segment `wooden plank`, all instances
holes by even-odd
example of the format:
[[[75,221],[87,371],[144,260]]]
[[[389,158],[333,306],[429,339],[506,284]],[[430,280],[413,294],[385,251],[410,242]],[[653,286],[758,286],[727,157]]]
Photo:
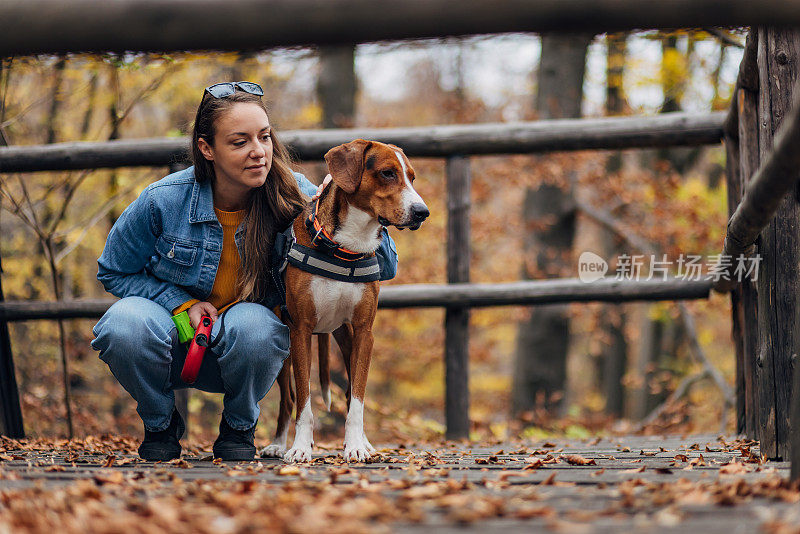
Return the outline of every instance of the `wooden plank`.
[[[745,384],[745,435],[753,440],[758,438],[758,397],[756,393],[756,382],[759,339],[757,302],[758,303],[757,286],[748,276],[739,285],[740,311],[742,315],[740,319],[743,327],[743,360]],[[738,189],[740,198],[759,165],[758,93],[743,89],[739,89],[737,98],[739,123],[739,177],[740,181]],[[748,37],[748,43],[757,41],[757,32],[753,31]]]
[[[787,463],[743,463],[742,448],[758,458],[758,445],[727,437],[689,435],[679,438],[672,436],[617,436],[596,440],[558,439],[530,439],[499,443],[377,445],[381,455],[366,463],[341,464],[341,442],[327,449],[314,449],[313,461],[288,467],[279,459],[263,458],[247,463],[211,463],[210,443],[188,442],[181,462],[162,463],[143,462],[112,440],[94,439],[89,445],[39,442],[5,443],[2,486],[4,499],[15,504],[4,509],[3,519],[23,533],[27,525],[79,524],[81,511],[90,506],[95,517],[125,525],[152,520],[150,509],[141,505],[143,485],[151,502],[169,502],[173,531],[197,531],[197,509],[209,516],[233,517],[254,531],[275,529],[276,524],[291,532],[307,530],[308,516],[315,514],[332,524],[355,532],[375,530],[375,524],[397,533],[449,533],[478,532],[519,533],[560,531],[601,532],[701,532],[707,534],[764,531],[764,518],[778,518],[781,527],[794,532],[800,523],[790,499],[796,494],[781,481],[789,472]],[[270,515],[269,508],[260,511],[260,524],[249,520],[245,513],[281,496],[299,502],[303,513]],[[328,504],[338,499],[361,500],[369,506],[369,514],[343,515]],[[578,455],[593,465],[572,465],[569,456]],[[71,506],[63,506],[63,493],[68,492]],[[531,467],[537,458],[546,463],[537,469]]]
[[[588,119],[575,119],[398,128],[367,128],[285,131],[277,134],[301,160],[320,160],[331,147],[358,138],[371,139],[399,145],[409,157],[447,157],[454,154],[487,155],[599,149],[615,149],[702,145],[718,143],[722,137],[722,127],[725,111],[707,114],[667,113],[652,117],[623,117]],[[181,137],[90,142],[73,142],[34,146],[0,147],[0,172],[26,172],[136,166],[166,166],[186,159],[189,138]]]
[[[655,3],[636,0],[509,0],[499,3],[489,0],[396,0],[388,4],[365,0],[240,0],[234,3],[205,0],[191,2],[176,0],[119,0],[101,3],[94,0],[5,0],[0,15],[0,56],[12,56],[70,52],[216,50],[253,50],[281,46],[350,44],[374,41],[507,32],[606,32],[638,29],[716,26],[800,25],[800,15],[794,0],[676,0]]]
[[[573,279],[527,281],[491,284],[425,284],[387,285],[381,289],[379,308],[447,307],[451,306],[480,307],[514,305],[528,305],[573,302],[616,302],[703,299],[708,298],[713,282],[707,280],[687,281],[673,278],[666,281],[619,281],[609,277],[589,284]],[[58,302],[32,301],[16,301],[0,303],[0,318],[9,321],[66,318],[99,318],[114,303],[114,299],[88,299]]]
[[[447,439],[460,439],[469,437],[469,308],[462,306],[448,306],[445,313],[445,405],[446,435]],[[469,158],[461,156],[455,156],[447,159],[446,170],[448,199],[447,242],[447,271],[448,283],[468,284],[470,277],[470,209],[471,175]]]
[[[761,234],[759,252],[762,258],[758,286],[758,319],[761,336],[760,359],[762,373],[759,382],[759,390],[762,452],[770,458],[789,458],[789,411],[791,395],[792,355],[797,354],[800,343],[797,296],[800,289],[800,273],[797,268],[800,263],[800,238],[797,233],[800,222],[797,179],[800,174],[796,165],[793,169],[785,169],[784,173],[791,181],[787,190],[792,192],[782,200],[772,221]],[[797,31],[768,28],[759,30],[760,93],[759,97],[760,137],[759,143],[762,162],[772,148],[774,135],[781,123],[796,119],[799,105],[792,110],[792,91],[798,76],[798,62],[800,58],[800,35]],[[779,138],[775,143],[777,153],[781,142]],[[797,152],[795,142],[792,151]]]

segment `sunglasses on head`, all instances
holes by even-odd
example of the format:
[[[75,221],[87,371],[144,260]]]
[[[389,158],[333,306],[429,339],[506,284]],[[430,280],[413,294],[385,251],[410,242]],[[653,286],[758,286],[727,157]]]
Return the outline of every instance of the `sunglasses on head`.
[[[223,98],[234,94],[237,87],[247,93],[259,96],[263,96],[264,93],[262,87],[256,83],[245,81],[240,81],[238,82],[226,82],[214,84],[206,88],[204,92],[207,92],[216,98]]]

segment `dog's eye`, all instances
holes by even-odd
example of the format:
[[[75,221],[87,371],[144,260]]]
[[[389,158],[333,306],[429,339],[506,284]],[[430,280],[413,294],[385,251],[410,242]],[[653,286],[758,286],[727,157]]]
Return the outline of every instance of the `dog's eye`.
[[[380,173],[381,177],[388,180],[396,179],[396,175],[394,170],[381,170]]]

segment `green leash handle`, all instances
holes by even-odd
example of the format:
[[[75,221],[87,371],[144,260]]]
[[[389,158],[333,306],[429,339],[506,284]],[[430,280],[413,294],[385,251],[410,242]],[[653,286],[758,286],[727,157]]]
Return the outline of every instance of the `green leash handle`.
[[[194,338],[195,330],[192,326],[188,315],[188,311],[184,311],[176,315],[172,315],[172,319],[177,329],[180,343],[185,343],[190,341]]]

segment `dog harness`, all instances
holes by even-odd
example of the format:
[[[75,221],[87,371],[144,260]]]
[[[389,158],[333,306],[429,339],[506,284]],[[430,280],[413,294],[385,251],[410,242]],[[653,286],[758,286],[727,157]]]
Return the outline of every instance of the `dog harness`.
[[[319,198],[314,203],[310,216],[303,222],[311,238],[312,248],[298,244],[295,238],[293,224],[277,235],[274,250],[277,256],[273,262],[273,278],[281,292],[285,294],[285,288],[282,282],[284,270],[289,263],[304,271],[342,282],[361,283],[377,281],[381,275],[376,253],[357,253],[342,247],[323,228],[317,217]]]
[[[280,258],[276,273],[282,274],[287,264],[291,264],[301,270],[339,281],[354,283],[365,283],[379,280],[380,270],[377,258],[374,253],[368,254],[359,254],[353,259],[344,259],[334,254],[330,246],[320,246],[318,239],[315,247],[307,247],[297,243],[294,235],[293,224],[288,229],[276,236],[275,250]],[[315,241],[312,236],[312,243]]]

